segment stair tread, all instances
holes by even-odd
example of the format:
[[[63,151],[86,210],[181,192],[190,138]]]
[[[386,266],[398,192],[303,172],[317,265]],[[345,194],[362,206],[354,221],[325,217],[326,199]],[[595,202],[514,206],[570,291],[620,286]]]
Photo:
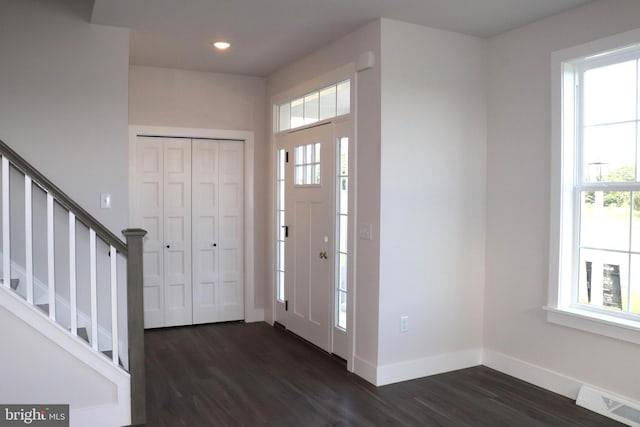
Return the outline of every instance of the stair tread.
[[[81,327],[77,329],[77,336],[83,339],[87,342],[89,342],[89,338],[88,336],[87,329],[83,327]]]
[[[14,278],[10,279],[10,285],[11,289],[16,290],[18,290],[17,289],[19,285],[19,279],[17,278]],[[0,279],[0,284],[4,284],[4,279]]]
[[[111,359],[112,359],[112,350],[105,350],[101,352],[104,354]],[[120,367],[124,368],[124,366],[120,358],[118,358],[118,360]]]

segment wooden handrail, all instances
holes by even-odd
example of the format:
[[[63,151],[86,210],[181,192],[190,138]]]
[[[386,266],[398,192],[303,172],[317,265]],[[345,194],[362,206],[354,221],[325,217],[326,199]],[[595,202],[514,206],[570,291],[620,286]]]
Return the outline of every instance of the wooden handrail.
[[[77,219],[86,226],[95,231],[98,236],[108,244],[114,247],[126,257],[128,253],[128,249],[126,244],[60,189],[0,139],[0,154],[8,159],[12,164],[15,167],[23,173],[31,177],[32,181],[48,192],[52,194],[57,202],[66,209],[74,213]]]

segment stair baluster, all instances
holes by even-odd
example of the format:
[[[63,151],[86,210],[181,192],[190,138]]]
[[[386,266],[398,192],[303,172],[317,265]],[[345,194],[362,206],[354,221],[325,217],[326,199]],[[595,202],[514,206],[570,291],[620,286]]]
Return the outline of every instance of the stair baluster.
[[[0,218],[2,261],[3,270],[0,279],[9,290],[26,285],[26,292],[18,293],[40,313],[48,313],[49,319],[61,325],[74,335],[89,343],[90,347],[102,357],[108,357],[114,365],[126,370],[130,373],[131,424],[144,424],[146,419],[144,373],[144,334],[142,292],[142,248],[145,231],[140,229],[122,230],[128,244],[123,242],[3,142],[0,140],[1,173],[2,183],[0,199],[2,203]],[[12,192],[17,190],[20,198],[22,191],[10,182],[10,176],[15,179],[15,170],[24,177],[24,235],[20,227],[12,230],[11,210]],[[21,248],[15,256],[24,257],[18,261],[11,256],[11,232],[20,239],[24,236],[24,253]],[[68,232],[68,248],[56,255],[56,234]],[[126,306],[119,307],[118,286],[118,273],[126,286]],[[105,302],[110,305],[111,323],[101,324],[98,310],[107,309]],[[66,279],[68,267],[69,317],[66,317],[66,289],[55,280]],[[111,350],[100,349],[100,337],[110,333]],[[80,292],[82,307],[78,305],[78,286],[82,292],[88,283],[89,308]],[[87,227],[89,244],[88,265],[83,251],[86,246],[85,234],[78,230],[78,222],[83,231]],[[101,241],[108,246],[109,263],[105,251],[99,251]],[[108,290],[110,299],[99,298],[99,293]],[[68,226],[60,215],[60,207],[68,218]],[[124,325],[119,323],[119,314],[128,318]],[[37,257],[46,250],[46,262]],[[46,219],[44,215],[44,199],[46,195]],[[18,273],[25,281],[11,276]],[[14,218],[14,225],[22,218]],[[122,270],[121,261],[127,263]],[[42,205],[42,213],[36,209]],[[89,326],[92,331],[87,335]],[[103,345],[109,343],[103,339]]]
[[[2,242],[3,252],[3,282],[5,286],[10,287],[11,273],[10,229],[10,210],[9,175],[9,160],[3,156],[2,159],[2,222],[3,238]]]
[[[48,290],[49,314],[50,319],[56,321],[56,300],[55,277],[55,253],[54,230],[54,197],[47,191],[47,252],[48,256],[47,263]]]
[[[32,226],[33,222],[32,201],[32,179],[27,175],[25,175],[25,250],[26,284],[26,296],[27,300],[30,304],[34,304],[33,263],[33,233]]]

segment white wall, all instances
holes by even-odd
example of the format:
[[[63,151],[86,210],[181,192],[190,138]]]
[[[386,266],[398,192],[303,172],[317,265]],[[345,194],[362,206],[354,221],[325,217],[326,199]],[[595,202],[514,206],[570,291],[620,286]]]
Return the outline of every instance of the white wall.
[[[2,334],[4,343],[0,373],[4,387],[0,387],[0,400],[5,404],[39,404],[62,403],[70,405],[71,426],[87,426],[126,425],[130,420],[130,395],[128,374],[118,368],[107,366],[108,373],[98,371],[96,367],[84,362],[75,354],[62,348],[70,341],[78,340],[54,325],[45,333],[57,332],[58,337],[47,336],[13,314],[4,304],[16,308],[16,302],[11,298],[7,298],[13,301],[3,301],[0,307],[0,323],[8,330]],[[91,352],[83,343],[73,342],[75,347],[80,346],[80,354]],[[26,313],[30,319],[41,317],[38,313]],[[98,366],[110,365],[108,361],[98,360]],[[30,310],[23,302],[19,301],[23,311]],[[64,344],[54,341],[59,338],[62,333]]]
[[[405,380],[398,365],[389,371],[385,366],[404,362],[412,377],[479,364],[482,341],[482,322],[485,236],[486,110],[485,82],[486,72],[486,43],[480,39],[387,19],[382,19],[382,116],[379,347],[380,382]],[[400,333],[400,318],[409,315],[409,332]],[[450,359],[443,364],[443,355]]]
[[[267,148],[265,140],[265,91],[266,83],[264,78],[141,66],[131,66],[129,88],[129,120],[131,125],[140,125],[230,130],[255,131],[254,150],[255,159],[254,166],[254,241],[256,252],[254,267],[254,300],[256,309],[262,309],[265,303],[266,269],[266,258],[260,255],[266,250],[267,204],[268,184],[265,178],[267,174]]]
[[[486,285],[484,334],[489,364],[548,387],[555,385],[557,390],[570,395],[577,391],[573,380],[563,389],[560,377],[556,373],[601,387],[636,400],[640,399],[639,374],[640,346],[548,323],[542,308],[547,302],[549,238],[550,160],[550,52],[640,27],[640,3],[636,0],[601,0],[489,39],[489,57],[487,243]]]
[[[378,335],[378,294],[379,235],[380,105],[380,21],[374,21],[274,73],[268,79],[268,99],[289,89],[353,62],[362,53],[372,51],[376,58],[375,67],[358,74],[357,111],[356,123],[357,141],[356,179],[357,191],[357,212],[358,222],[372,224],[373,232],[373,239],[369,241],[357,240],[355,249],[357,274],[355,326],[356,338],[354,352],[356,360],[356,369],[374,370],[377,363]],[[269,303],[275,298],[275,290],[270,288]],[[269,126],[267,131],[270,135],[273,130]],[[267,318],[273,318],[272,313],[268,313]],[[271,244],[268,253],[272,253],[273,249]]]
[[[118,236],[128,222],[128,184],[127,180],[128,156],[127,126],[128,30],[88,24],[87,19],[92,4],[83,0],[3,0],[0,4],[0,138],[36,167]],[[113,209],[100,209],[100,192],[107,192],[113,194]]]

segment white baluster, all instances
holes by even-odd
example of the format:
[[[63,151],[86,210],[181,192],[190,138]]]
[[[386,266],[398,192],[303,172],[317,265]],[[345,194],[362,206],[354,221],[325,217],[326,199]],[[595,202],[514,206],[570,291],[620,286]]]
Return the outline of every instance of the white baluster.
[[[76,242],[75,221],[76,223],[75,215],[71,212],[69,212],[69,269],[70,291],[70,320],[71,333],[77,336],[77,304],[76,281]]]
[[[110,268],[111,298],[111,311],[112,309],[111,317],[112,323],[111,327],[112,333],[112,359],[114,364],[118,365],[119,361],[118,334],[118,311],[117,288],[117,250],[112,246],[110,246]]]
[[[52,320],[56,320],[56,304],[55,281],[55,259],[54,228],[54,197],[49,193],[47,193],[47,242],[48,264],[48,284],[49,316]]]
[[[92,330],[91,342],[92,348],[97,351],[98,349],[98,324],[97,301],[97,275],[96,232],[92,229],[90,229],[90,292],[91,314],[91,332]]]
[[[10,243],[10,212],[9,181],[9,175],[10,167],[8,159],[6,157],[2,157],[2,221],[3,239],[2,243],[3,253],[3,282],[6,287],[10,287],[11,277],[11,266]]]
[[[29,303],[33,304],[33,253],[32,206],[32,181],[29,176],[25,175],[25,247],[26,281],[26,296]]]

